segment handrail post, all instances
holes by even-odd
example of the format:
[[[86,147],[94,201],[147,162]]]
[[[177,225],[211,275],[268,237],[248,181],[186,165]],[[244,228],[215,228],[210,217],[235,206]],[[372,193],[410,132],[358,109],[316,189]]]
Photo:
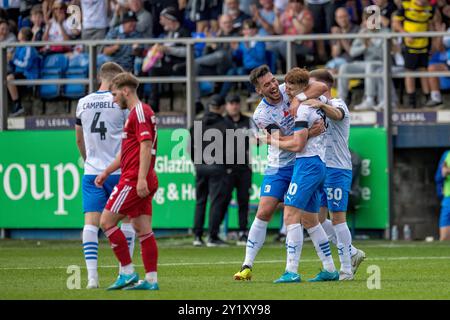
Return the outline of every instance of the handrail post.
[[[291,39],[287,40],[286,45],[287,50],[286,53],[286,73],[290,70],[292,69],[293,65],[294,54],[293,53],[293,44],[291,40],[289,40]]]
[[[96,44],[89,43],[89,93],[96,91],[97,85],[97,49]]]
[[[383,39],[384,43],[383,48],[383,92],[385,104],[384,115],[384,124],[386,132],[387,146],[387,169],[388,187],[387,200],[388,204],[389,224],[388,229],[393,223],[393,168],[393,145],[392,110],[391,87],[392,75],[391,62],[391,58],[390,54],[391,50],[391,40],[389,36],[384,36]]]
[[[7,120],[8,116],[8,98],[6,81],[7,73],[7,56],[6,51],[7,53],[6,47],[0,45],[0,76],[2,80],[0,87],[0,131],[6,131],[8,128]]]
[[[186,113],[187,111],[186,124],[187,128],[190,128],[193,124],[195,117],[195,95],[194,90],[196,90],[196,85],[197,85],[195,80],[196,74],[194,63],[194,58],[193,43],[187,43],[186,48],[187,52],[186,57],[186,90],[187,97],[186,98]]]

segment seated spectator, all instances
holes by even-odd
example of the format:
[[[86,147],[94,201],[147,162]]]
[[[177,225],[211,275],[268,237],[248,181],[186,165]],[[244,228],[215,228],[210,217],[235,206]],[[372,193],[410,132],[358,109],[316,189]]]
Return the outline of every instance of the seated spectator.
[[[275,11],[274,0],[259,0],[260,7],[259,10],[255,4],[251,8],[253,19],[256,23],[259,29],[257,34],[260,36],[274,35],[274,25],[276,16]],[[266,45],[269,49],[273,44],[271,41],[270,43],[266,43]]]
[[[100,0],[96,1],[86,0],[81,0],[82,24],[82,31],[81,35],[83,40],[103,40],[105,37],[109,23],[108,15],[109,7],[108,9],[109,1],[107,0]]]
[[[159,49],[164,55],[159,64],[150,70],[150,77],[174,75],[185,75],[185,70],[186,46],[178,43],[168,43],[170,44],[158,45]],[[178,10],[173,7],[169,7],[160,12],[160,23],[164,29],[164,33],[163,37],[167,39],[190,38],[191,35],[189,30],[182,25],[182,19]],[[150,105],[155,112],[159,112],[159,89],[157,84],[153,84],[150,97]]]
[[[251,18],[251,17],[239,9],[240,5],[240,4],[239,0],[225,0],[223,13],[227,14],[231,16],[233,20],[233,27],[236,32],[240,32],[241,28],[242,30],[242,25],[244,21]]]
[[[43,36],[42,41],[59,42],[72,40],[76,38],[80,35],[81,31],[76,29],[73,29],[70,24],[70,20],[67,16],[67,8],[66,4],[62,1],[54,1],[53,4],[51,17],[49,21],[46,25],[46,29]],[[54,45],[56,46],[52,46],[46,47],[45,51],[49,53],[61,53],[73,51],[72,50],[71,46]]]
[[[132,72],[134,68],[135,55],[136,55],[139,48],[137,45],[121,45],[117,44],[103,47],[102,53],[106,55],[111,57],[113,62],[115,62],[120,65],[123,69],[127,71]],[[133,12],[130,11],[122,17],[122,20],[120,25],[114,28],[110,29],[105,38],[109,40],[118,39],[137,39],[141,38],[141,34],[136,31],[137,17]]]
[[[449,71],[450,63],[450,36],[445,36],[444,38],[436,38],[440,40],[444,47],[440,50],[434,53],[430,59],[428,67],[428,71],[433,72]],[[443,105],[443,101],[441,93],[441,89],[450,89],[450,77],[432,77],[427,79],[431,90],[430,98],[425,105],[427,107],[440,107]],[[450,32],[450,28],[448,28],[446,32]]]
[[[383,39],[375,37],[375,34],[379,30],[375,29],[369,29],[367,26],[367,19],[370,15],[366,12],[363,12],[363,21],[361,27],[360,33],[373,33],[374,37],[365,39],[358,38],[354,40],[351,46],[349,54],[353,59],[363,55],[363,61],[355,61],[341,65],[339,69],[339,75],[357,73],[374,74],[382,66],[383,52]],[[376,105],[375,98],[377,94],[377,85],[381,85],[381,82],[375,78],[369,77],[364,78],[364,90],[365,96],[363,102],[355,106],[354,110],[361,110],[374,109]],[[349,78],[340,78],[338,81],[338,91],[339,97],[348,103],[349,83]],[[378,32],[386,32],[389,30],[382,28]],[[378,107],[382,106],[383,101],[378,101],[379,103]]]
[[[242,30],[244,39],[242,40],[248,40],[239,43],[237,47],[233,52],[234,57],[242,61],[242,66],[231,68],[227,73],[227,75],[248,75],[251,70],[264,64],[266,64],[266,48],[264,42],[252,41],[248,41],[250,37],[255,37],[258,31],[258,27],[254,21],[250,19],[244,21]],[[225,82],[221,88],[220,95],[225,98],[231,89],[233,83]],[[250,86],[247,81],[246,84],[249,94],[255,92],[254,88]]]
[[[215,71],[214,74],[224,74],[232,65],[232,51],[230,43],[211,43],[205,47],[203,55],[195,59],[195,63],[196,69],[198,74],[204,74],[207,72],[202,72],[207,68],[214,68]],[[219,29],[215,37],[233,37],[238,35],[233,28],[231,15],[224,14],[219,17]]]
[[[280,15],[279,13],[276,17],[274,25],[275,33],[281,35],[300,35],[309,34],[312,32],[314,21],[311,13],[304,5],[303,0],[290,0],[285,11]],[[312,54],[313,50],[313,41],[297,41],[293,43],[293,50],[295,59],[299,56],[304,59],[308,54]],[[287,47],[285,41],[279,41],[275,48],[279,58],[284,62],[286,62],[287,54]],[[283,67],[286,63],[282,63]],[[299,65],[298,60],[296,65]]]
[[[46,23],[45,25],[44,17],[41,5],[35,5],[31,10],[31,15],[32,29],[33,36],[32,41],[42,41],[44,33],[45,33],[45,29]]]
[[[17,41],[17,39],[14,33],[10,32],[10,28],[9,24],[7,20],[0,20],[0,43],[13,43]],[[7,60],[9,61],[12,57],[14,53],[14,49],[13,47],[9,47],[8,49],[7,47]]]
[[[423,32],[430,31],[429,26],[433,20],[439,16],[435,14],[434,8],[429,4],[428,0],[411,0],[409,1],[403,1],[393,21],[393,29],[398,32],[404,33]],[[403,40],[403,55],[405,62],[406,71],[425,71],[428,66],[430,38],[406,37]],[[416,93],[416,79],[411,77],[406,77],[405,82],[406,92],[408,96],[408,101],[407,106],[411,108],[417,108]],[[424,78],[420,78],[422,90],[428,100],[429,92],[428,79]]]
[[[348,62],[352,61],[350,54],[352,39],[340,39],[338,40],[333,40],[331,43],[331,54],[333,59],[327,62],[326,68],[331,69],[331,73],[337,73],[340,66]],[[344,8],[338,8],[335,13],[335,18],[337,26],[332,27],[331,32],[334,34],[344,34],[359,33],[359,26],[354,24],[350,21],[350,17],[347,10]]]
[[[25,47],[20,47],[16,48],[14,55],[10,63],[12,72],[7,75],[7,80],[24,79],[37,79],[39,76],[39,61],[40,57],[35,47],[27,46]],[[8,89],[13,103],[13,110],[11,116],[17,116],[24,113],[24,109],[22,106],[18,89],[16,85],[12,84],[7,84]],[[19,42],[24,42],[31,41],[33,34],[30,28],[24,27],[19,31],[18,38]]]
[[[124,2],[124,6],[118,3],[112,19],[111,18],[110,26],[113,27],[117,26],[120,22],[123,15],[127,13],[128,10],[133,12],[137,18],[136,31],[140,33],[143,38],[153,38],[153,18],[151,14],[144,8],[142,0],[128,0]]]
[[[221,0],[199,1],[194,1],[190,0],[188,4],[189,14],[189,18],[191,21],[196,23],[196,32],[206,32],[207,29],[214,33],[218,32],[219,28],[218,19],[222,13],[223,1]]]

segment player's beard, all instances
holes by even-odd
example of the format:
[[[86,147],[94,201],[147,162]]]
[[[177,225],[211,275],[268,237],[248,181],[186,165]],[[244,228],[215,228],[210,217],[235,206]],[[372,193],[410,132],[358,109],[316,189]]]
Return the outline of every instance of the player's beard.
[[[119,100],[119,105],[121,109],[126,109],[128,108],[127,101],[125,98],[126,97],[121,96]]]

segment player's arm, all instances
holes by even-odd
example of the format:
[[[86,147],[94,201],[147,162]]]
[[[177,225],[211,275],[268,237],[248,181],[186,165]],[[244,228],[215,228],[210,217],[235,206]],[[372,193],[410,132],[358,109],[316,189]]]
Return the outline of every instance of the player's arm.
[[[329,118],[336,121],[341,121],[343,120],[345,116],[345,112],[342,108],[336,107],[333,106],[322,102],[318,100],[312,99],[314,100],[309,100],[304,103],[307,104],[312,107],[319,109],[319,108],[323,110],[328,118]]]
[[[268,143],[281,149],[292,152],[301,152],[305,146],[308,139],[308,131],[306,126],[300,130],[295,131],[293,135],[289,136],[285,136],[281,138],[274,135],[267,135],[267,142]]]
[[[97,176],[94,182],[97,187],[102,187],[103,184],[109,176],[111,174],[116,171],[120,168],[121,153],[120,150],[116,157],[113,161],[102,173]]]
[[[321,96],[326,93],[328,89],[327,85],[321,82],[314,81],[314,82],[309,83],[305,90],[302,92],[296,95],[296,96],[291,103],[289,110],[292,116],[295,116],[297,113],[298,106],[303,102],[309,99],[319,98]]]
[[[151,152],[152,148],[152,140],[144,140],[140,142],[140,158],[139,165],[138,180],[136,188],[137,193],[139,197],[143,198],[149,195],[150,193],[147,182],[147,177],[149,170],[152,156]]]
[[[79,152],[85,162],[86,159],[86,151],[84,139],[83,129],[81,125],[76,124],[75,126],[76,132],[76,142]]]

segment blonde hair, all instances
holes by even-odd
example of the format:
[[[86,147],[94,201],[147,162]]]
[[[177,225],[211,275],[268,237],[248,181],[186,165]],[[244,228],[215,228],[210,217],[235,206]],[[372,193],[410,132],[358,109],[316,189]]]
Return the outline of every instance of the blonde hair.
[[[102,82],[103,81],[108,82],[108,83],[112,81],[115,76],[119,74],[124,72],[124,70],[121,66],[114,62],[105,62],[101,67],[99,71],[99,75],[98,75]]]

